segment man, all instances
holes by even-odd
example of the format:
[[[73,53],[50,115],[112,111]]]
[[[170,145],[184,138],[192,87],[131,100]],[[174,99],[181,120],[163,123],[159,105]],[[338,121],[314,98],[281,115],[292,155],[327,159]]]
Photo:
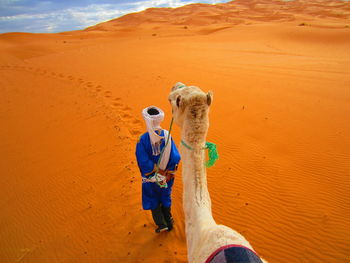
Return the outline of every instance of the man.
[[[168,131],[161,128],[160,125],[164,118],[164,113],[159,107],[151,106],[144,109],[142,113],[148,131],[142,135],[139,140],[136,147],[136,153],[137,161],[142,177],[142,205],[144,210],[151,210],[153,219],[155,223],[158,227],[155,231],[159,233],[163,231],[171,231],[173,227],[173,219],[171,213],[171,192],[174,181],[174,175],[177,169],[178,164],[180,161],[180,155]],[[167,144],[168,135],[169,139]]]

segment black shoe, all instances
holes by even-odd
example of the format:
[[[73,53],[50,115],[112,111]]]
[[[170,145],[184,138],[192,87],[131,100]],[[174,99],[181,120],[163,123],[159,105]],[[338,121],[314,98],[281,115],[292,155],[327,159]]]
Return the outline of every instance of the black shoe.
[[[169,232],[173,229],[174,221],[172,217],[170,221],[170,222],[167,223],[168,227],[168,230],[167,231]]]
[[[158,227],[155,231],[156,233],[160,233],[164,231],[169,231],[168,227],[166,226],[162,226],[164,227]]]

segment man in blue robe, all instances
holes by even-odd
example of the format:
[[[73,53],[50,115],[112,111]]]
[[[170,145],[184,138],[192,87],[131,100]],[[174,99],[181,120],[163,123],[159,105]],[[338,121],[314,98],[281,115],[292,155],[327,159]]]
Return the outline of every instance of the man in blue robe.
[[[153,219],[157,226],[156,233],[168,230],[169,232],[173,227],[173,219],[171,213],[171,193],[174,180],[174,175],[177,169],[178,164],[180,161],[180,155],[168,131],[161,128],[160,123],[164,118],[164,114],[162,110],[154,106],[151,106],[144,109],[142,113],[146,123],[147,128],[147,132],[141,135],[136,147],[136,153],[137,161],[143,181],[142,186],[142,205],[144,210],[151,210]],[[169,135],[168,145],[166,143]]]

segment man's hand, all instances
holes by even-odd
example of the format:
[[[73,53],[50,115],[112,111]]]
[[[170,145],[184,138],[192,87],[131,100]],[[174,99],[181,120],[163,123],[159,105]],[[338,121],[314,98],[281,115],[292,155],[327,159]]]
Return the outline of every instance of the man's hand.
[[[168,172],[169,171],[165,170],[159,169],[158,173],[164,176],[166,176]]]
[[[172,173],[167,170],[163,170],[159,169],[158,174],[159,174],[163,175],[166,179],[167,182],[171,180],[173,178],[174,178],[175,173],[173,171]]]

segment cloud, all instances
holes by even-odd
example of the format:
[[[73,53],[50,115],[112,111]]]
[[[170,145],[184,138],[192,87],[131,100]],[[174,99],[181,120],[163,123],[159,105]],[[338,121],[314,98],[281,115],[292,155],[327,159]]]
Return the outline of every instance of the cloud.
[[[144,10],[151,7],[178,7],[199,1],[183,0],[145,0],[141,1],[123,0],[118,0],[117,4],[115,0],[77,0],[73,1],[69,0],[51,1],[35,0],[0,0],[0,32],[44,32],[42,33],[58,32],[83,29],[89,26],[116,18],[128,13],[137,12]],[[205,0],[199,2],[210,3],[226,2],[221,0]]]

